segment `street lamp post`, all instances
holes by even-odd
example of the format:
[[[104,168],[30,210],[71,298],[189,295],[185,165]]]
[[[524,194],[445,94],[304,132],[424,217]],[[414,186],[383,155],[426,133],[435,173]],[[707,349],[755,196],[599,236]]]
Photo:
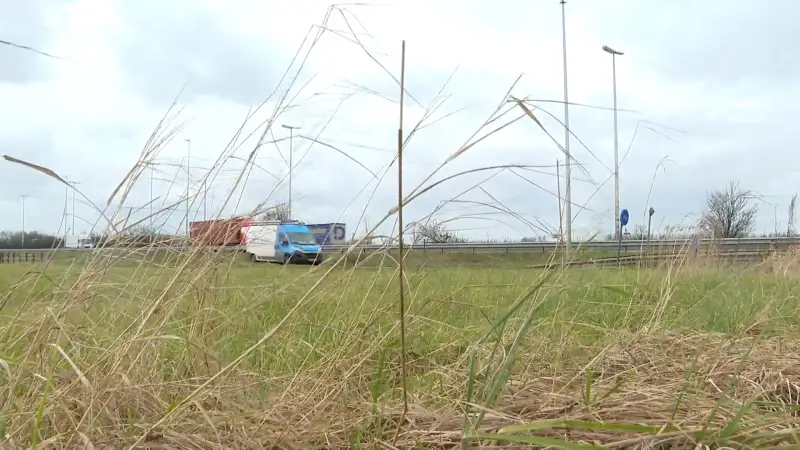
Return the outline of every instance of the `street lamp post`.
[[[292,219],[292,183],[293,161],[293,131],[301,128],[298,126],[290,126],[285,124],[281,126],[290,131],[290,137],[289,141],[290,145],[289,154],[289,189],[287,211],[288,215],[288,219]]]
[[[28,196],[29,195],[23,194],[21,195],[22,203],[22,227],[21,244],[21,248],[24,249],[25,247],[25,201]]]
[[[78,234],[75,232],[75,203],[76,199],[75,194],[75,186],[81,183],[74,181],[73,181],[69,183],[72,187],[72,231],[73,235],[74,235]]]
[[[612,55],[612,68],[613,90],[613,103],[614,125],[614,167],[615,189],[615,232],[618,236],[620,232],[620,225],[619,221],[620,213],[620,194],[619,171],[618,135],[617,108],[616,70],[615,63],[615,59],[617,55],[623,56],[624,53],[613,49],[605,45],[601,48],[606,52]]]
[[[189,218],[190,201],[189,198],[190,192],[189,188],[191,180],[190,164],[191,158],[191,139],[184,139],[187,143],[187,173],[186,196],[185,213],[186,227],[186,231],[187,239],[190,233]]]
[[[68,208],[69,190],[70,185],[69,178],[65,176],[65,195],[63,215],[64,235],[65,242],[66,242],[66,238],[69,232],[69,227],[68,216],[69,212]]]
[[[207,180],[208,174],[204,177],[203,182],[203,220],[206,221],[207,219]]]
[[[568,88],[567,65],[566,29],[565,10],[565,0],[561,0],[562,14],[562,37],[563,59],[564,97],[564,112],[565,140],[564,147],[566,156],[565,173],[566,180],[565,187],[565,195],[566,199],[565,204],[566,228],[566,253],[569,257],[572,245],[572,221],[571,206],[572,202],[571,197],[571,164],[570,141],[569,114]]]
[[[150,226],[149,234],[152,236],[154,232],[154,228],[153,224],[154,220],[153,213],[153,207],[154,197],[153,199],[154,191],[154,166],[151,160],[149,164],[150,172],[149,189],[150,187],[150,208],[149,206],[150,212],[150,216],[149,220]]]

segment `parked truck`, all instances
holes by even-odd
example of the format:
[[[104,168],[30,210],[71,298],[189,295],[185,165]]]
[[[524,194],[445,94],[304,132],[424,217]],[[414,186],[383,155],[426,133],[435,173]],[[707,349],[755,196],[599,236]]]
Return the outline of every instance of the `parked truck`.
[[[307,226],[300,222],[290,220],[286,221],[246,221],[242,227],[242,239],[244,248],[251,261],[263,261],[280,262],[284,264],[293,263],[304,263],[321,264],[323,260],[322,249]]]
[[[190,239],[193,245],[198,245],[215,247],[230,246],[238,246],[248,255],[250,260],[255,262],[264,261],[287,263],[307,263],[320,264],[323,260],[322,249],[307,226],[303,223],[291,220],[283,221],[266,221],[236,218],[193,222],[190,223]]]

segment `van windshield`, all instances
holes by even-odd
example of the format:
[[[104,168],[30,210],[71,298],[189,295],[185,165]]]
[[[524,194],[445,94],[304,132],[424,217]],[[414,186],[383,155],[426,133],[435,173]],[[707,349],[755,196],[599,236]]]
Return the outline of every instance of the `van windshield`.
[[[316,245],[317,243],[316,239],[315,239],[313,234],[306,232],[291,232],[287,233],[291,242],[291,243],[299,245]]]

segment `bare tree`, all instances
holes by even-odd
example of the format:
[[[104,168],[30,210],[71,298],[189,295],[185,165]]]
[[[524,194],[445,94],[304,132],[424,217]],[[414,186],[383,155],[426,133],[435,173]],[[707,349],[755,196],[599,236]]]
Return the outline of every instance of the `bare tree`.
[[[363,242],[364,245],[369,245],[373,244],[374,238],[374,237],[370,235],[369,231],[370,231],[369,223],[367,219],[365,219],[364,222],[364,230],[365,236]],[[354,238],[353,242],[357,242],[359,239]]]
[[[791,198],[788,209],[787,230],[786,237],[794,237],[796,234],[796,230],[795,226],[796,220],[796,208],[797,192]]]
[[[633,227],[633,231],[629,235],[628,239],[635,240],[647,240],[648,236],[647,235],[647,227],[642,224],[638,224]]]
[[[773,221],[774,219],[774,231],[771,236],[774,237],[780,237],[782,236],[782,232],[780,230],[780,221],[778,215],[778,207],[779,206],[775,205],[774,210],[773,217],[774,215]]]
[[[721,238],[740,238],[745,237],[751,233],[755,226],[755,220],[758,206],[750,203],[759,198],[754,192],[741,190],[738,182],[730,182],[725,189],[713,192],[708,195],[706,207],[703,218],[703,224],[714,237]]]
[[[466,239],[461,238],[454,232],[448,229],[442,222],[432,221],[425,223],[417,223],[414,228],[414,240],[416,241],[420,240],[426,243],[457,243],[466,242]]]
[[[259,215],[258,219],[268,221],[276,221],[289,220],[289,209],[287,203],[278,203],[273,207],[265,211]]]

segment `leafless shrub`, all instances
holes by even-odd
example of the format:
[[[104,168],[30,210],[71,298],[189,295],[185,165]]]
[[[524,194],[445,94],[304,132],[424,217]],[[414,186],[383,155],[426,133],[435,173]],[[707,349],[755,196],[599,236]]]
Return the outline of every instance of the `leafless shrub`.
[[[287,220],[291,219],[290,218],[289,208],[287,203],[278,203],[273,207],[268,209],[262,213],[258,216],[259,220],[276,221]]]
[[[414,242],[433,243],[462,243],[467,240],[459,236],[453,231],[447,228],[444,223],[437,221],[432,221],[425,223],[417,223],[414,228]]]
[[[638,224],[633,227],[633,231],[629,233],[630,234],[624,238],[634,240],[647,240],[647,226],[640,224]]]
[[[755,226],[755,220],[759,205],[751,203],[760,197],[754,192],[742,190],[738,181],[731,181],[725,189],[710,193],[707,198],[706,208],[701,223],[701,228],[705,229],[717,238],[742,238],[751,234]]]
[[[786,237],[794,237],[796,234],[796,229],[795,225],[796,221],[796,208],[797,192],[791,198],[789,205],[788,210],[787,226]]]

